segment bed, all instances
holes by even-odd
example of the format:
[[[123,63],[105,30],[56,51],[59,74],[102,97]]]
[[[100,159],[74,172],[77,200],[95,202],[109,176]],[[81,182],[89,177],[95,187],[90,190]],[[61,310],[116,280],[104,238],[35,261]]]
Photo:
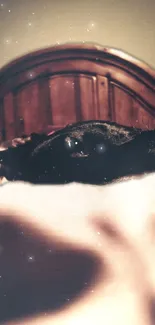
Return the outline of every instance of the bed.
[[[0,232],[1,236],[0,249],[1,259],[0,324],[41,324],[53,323],[59,325],[81,323],[88,325],[106,323],[111,324],[150,324],[150,314],[154,307],[152,293],[154,289],[154,243],[152,230],[154,223],[154,193],[155,175],[140,179],[98,188],[82,184],[71,184],[63,186],[33,186],[27,183],[13,182],[1,187],[0,204]],[[91,119],[100,119],[112,121],[125,125],[150,129],[155,128],[155,71],[143,63],[118,50],[103,48],[93,45],[74,45],[55,47],[31,53],[9,64],[0,70],[0,140],[7,140],[33,132],[53,132],[67,124],[77,121]]]
[[[30,53],[17,59],[5,66],[0,71],[0,141],[9,140],[19,136],[33,132],[52,132],[68,124],[73,122],[91,119],[97,120],[98,119],[113,121],[123,125],[139,127],[143,129],[153,129],[155,126],[155,71],[146,64],[138,60],[119,50],[99,46],[90,44],[68,44],[44,49]]]

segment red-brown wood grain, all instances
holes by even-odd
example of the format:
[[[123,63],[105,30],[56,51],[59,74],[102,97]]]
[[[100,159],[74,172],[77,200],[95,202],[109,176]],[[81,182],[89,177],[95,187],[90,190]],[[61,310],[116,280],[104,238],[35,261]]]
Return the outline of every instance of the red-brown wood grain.
[[[46,132],[58,129],[69,123],[91,119],[100,119],[112,121],[125,125],[134,126],[144,129],[150,129],[155,128],[155,71],[144,63],[136,59],[121,51],[88,44],[68,44],[70,45],[57,46],[30,53],[12,62],[0,70],[0,141],[13,138],[22,134],[28,134],[32,132]]]

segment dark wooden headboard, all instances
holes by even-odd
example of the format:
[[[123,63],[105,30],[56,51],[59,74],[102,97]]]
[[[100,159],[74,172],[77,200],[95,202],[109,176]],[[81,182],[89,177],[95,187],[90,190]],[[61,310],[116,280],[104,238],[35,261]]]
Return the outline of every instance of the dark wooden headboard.
[[[74,44],[70,45],[57,46],[31,53],[12,62],[0,70],[0,140],[10,139],[23,134],[28,134],[32,132],[40,132],[54,130],[76,121],[92,119],[100,119],[114,121],[124,125],[140,127],[144,129],[150,129],[155,128],[155,71],[145,64],[133,58],[121,51],[88,44],[78,45]]]

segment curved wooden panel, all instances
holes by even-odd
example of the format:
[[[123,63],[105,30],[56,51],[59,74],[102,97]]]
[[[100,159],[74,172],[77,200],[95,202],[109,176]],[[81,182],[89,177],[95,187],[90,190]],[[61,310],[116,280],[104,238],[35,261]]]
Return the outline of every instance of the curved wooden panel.
[[[127,91],[129,90],[116,86],[118,85],[113,85],[111,94],[113,103],[112,120],[116,121],[119,124],[130,126],[133,126],[139,128],[143,125],[143,129],[154,129],[155,127],[155,123],[154,112],[150,110],[149,106],[143,104],[145,103],[138,101],[138,99],[131,93]]]
[[[0,70],[0,100],[1,106],[0,125],[2,137],[8,139],[23,133],[38,132],[43,132],[49,130],[55,130],[67,124],[81,120],[96,119],[102,119],[117,122],[126,125],[138,126],[144,129],[155,127],[155,71],[143,63],[120,51],[87,44],[81,45],[71,45],[58,46],[34,52],[16,60]]]

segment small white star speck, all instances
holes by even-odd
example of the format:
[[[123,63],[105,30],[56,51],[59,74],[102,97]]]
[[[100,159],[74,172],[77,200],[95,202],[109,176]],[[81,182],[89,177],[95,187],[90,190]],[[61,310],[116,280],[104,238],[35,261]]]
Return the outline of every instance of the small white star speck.
[[[34,262],[35,259],[34,256],[28,256],[28,262]]]
[[[11,44],[11,40],[9,39],[7,39],[3,42],[6,42],[4,43],[8,45]]]

